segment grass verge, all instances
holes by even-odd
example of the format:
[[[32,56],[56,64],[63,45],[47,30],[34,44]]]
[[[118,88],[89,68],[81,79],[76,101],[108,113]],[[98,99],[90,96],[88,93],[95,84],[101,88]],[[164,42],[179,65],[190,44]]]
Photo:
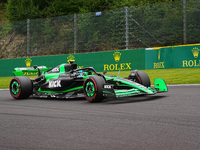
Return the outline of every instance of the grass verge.
[[[165,69],[147,70],[142,70],[144,71],[149,75],[151,82],[152,85],[154,85],[154,79],[156,78],[160,78],[164,79],[167,84],[200,84],[200,76],[199,78],[200,72],[200,68],[187,68],[185,69]],[[0,89],[5,89],[9,88],[9,84],[12,77],[0,77]],[[128,77],[128,76],[130,73],[130,71],[121,71],[120,73],[120,77]],[[113,75],[118,75],[118,72],[109,72],[106,74]]]
[[[183,69],[163,69],[145,70],[141,70],[145,72],[149,75],[151,82],[151,84],[154,85],[154,79],[157,78],[161,78],[165,80],[166,84],[200,84],[200,76],[199,78],[200,72],[200,68],[187,68]],[[130,71],[121,71],[120,76],[123,77],[128,77],[128,76],[130,73]],[[118,75],[118,72],[109,72],[109,74],[114,75]]]

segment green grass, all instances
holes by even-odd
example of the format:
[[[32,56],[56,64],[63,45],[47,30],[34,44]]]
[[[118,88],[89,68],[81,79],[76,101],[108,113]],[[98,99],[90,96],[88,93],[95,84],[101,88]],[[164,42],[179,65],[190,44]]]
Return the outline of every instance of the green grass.
[[[9,87],[10,79],[11,81],[12,77],[0,77],[0,89],[4,89]]]
[[[144,71],[149,75],[151,82],[152,85],[154,85],[154,79],[156,78],[160,78],[164,79],[167,84],[200,84],[200,68],[189,68],[185,69],[165,69],[147,70],[142,70]],[[7,89],[9,86],[10,80],[13,78],[11,77],[0,77],[0,89]],[[128,77],[128,76],[130,73],[130,71],[121,71],[120,73],[120,77]],[[118,75],[118,72],[109,72],[106,74],[113,75]]]
[[[8,89],[9,88],[10,80],[14,77],[0,77],[0,89]],[[32,77],[30,78],[36,78],[34,77],[30,76]]]
[[[164,79],[167,84],[200,84],[200,68],[188,68],[184,69],[165,69],[147,70],[141,70],[144,71],[149,75],[151,82],[152,85],[154,85],[154,79],[156,78],[160,78]],[[130,73],[130,71],[121,71],[120,73],[120,77],[128,77],[128,76]],[[118,76],[118,72],[110,72],[106,74],[114,75]]]

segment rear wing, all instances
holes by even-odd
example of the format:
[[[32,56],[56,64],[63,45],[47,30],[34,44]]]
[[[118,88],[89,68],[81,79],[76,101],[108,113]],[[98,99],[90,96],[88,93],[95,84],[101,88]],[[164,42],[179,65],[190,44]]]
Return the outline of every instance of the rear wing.
[[[38,68],[41,72],[41,73],[50,69],[45,66],[37,66],[37,68],[35,67],[20,67],[14,68],[15,72],[14,70],[13,73],[15,76],[37,76],[38,74]]]

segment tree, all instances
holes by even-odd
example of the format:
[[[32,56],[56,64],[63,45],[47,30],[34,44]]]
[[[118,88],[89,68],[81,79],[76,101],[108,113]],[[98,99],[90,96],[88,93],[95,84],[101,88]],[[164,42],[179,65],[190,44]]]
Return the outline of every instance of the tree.
[[[34,0],[8,0],[8,2],[6,6],[7,10],[7,16],[10,21],[17,21],[21,20],[30,19],[38,18],[42,17],[42,14],[40,10],[39,11],[39,6],[34,3]]]

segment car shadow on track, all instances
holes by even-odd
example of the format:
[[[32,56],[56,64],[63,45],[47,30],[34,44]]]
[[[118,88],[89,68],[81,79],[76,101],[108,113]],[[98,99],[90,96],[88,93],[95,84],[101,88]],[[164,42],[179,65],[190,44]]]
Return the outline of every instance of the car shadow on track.
[[[150,101],[155,101],[160,100],[168,96],[164,96],[158,95],[151,96],[137,95],[139,96],[129,97],[122,98],[112,99],[108,99],[103,101],[104,103],[109,104],[118,104],[133,103],[138,103]]]
[[[64,98],[31,98],[32,100],[37,100],[50,101],[67,101],[65,102],[70,101],[86,101],[86,99],[84,98],[66,98],[68,99]],[[29,98],[29,99],[30,99],[30,98]]]
[[[92,103],[87,101],[85,98],[72,98],[68,99],[54,98],[47,98],[49,99],[43,98],[30,98],[33,100],[51,101],[57,101],[74,102],[72,101],[76,102],[80,101],[81,102],[93,104],[118,104],[133,103],[137,103],[151,101],[155,101],[160,100],[168,96],[153,95],[155,96],[141,95],[137,95],[139,96],[128,97],[122,98],[106,99],[101,102]]]
[[[138,103],[151,101],[155,101],[160,100],[168,96],[164,95],[155,95],[151,96],[145,95],[136,95],[138,96],[126,97],[122,98],[106,99],[101,102],[93,103],[89,102],[84,98],[72,98],[68,99],[54,98],[35,98],[35,97],[33,98],[31,97],[27,99],[22,99],[18,100],[10,98],[12,99],[9,100],[13,101],[17,101],[20,102],[18,101],[34,100],[41,101],[39,100],[44,101],[52,101],[73,102],[73,101],[76,102],[83,102],[87,104],[117,104],[134,103]]]

